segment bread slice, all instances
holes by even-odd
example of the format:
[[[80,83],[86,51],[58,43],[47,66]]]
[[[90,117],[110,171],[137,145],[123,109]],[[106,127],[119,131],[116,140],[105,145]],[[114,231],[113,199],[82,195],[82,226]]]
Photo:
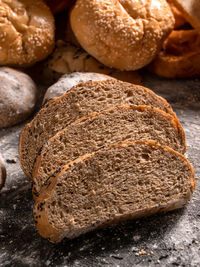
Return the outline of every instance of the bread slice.
[[[118,143],[97,151],[91,154],[87,154],[70,163],[55,177],[48,179],[46,185],[41,192],[40,197],[34,208],[34,219],[39,232],[44,238],[48,238],[52,242],[58,242],[66,237],[70,239],[108,224],[131,218],[135,219],[139,217],[150,215],[157,212],[167,211],[179,208],[186,204],[190,197],[195,187],[194,175],[192,166],[184,156],[168,147],[159,145],[155,142],[146,140],[142,141]]]
[[[118,142],[120,141],[149,139],[154,140],[163,145],[167,145],[183,154],[186,151],[185,136],[184,132],[178,120],[172,116],[156,108],[152,108],[147,106],[136,106],[134,107],[124,106],[122,107],[116,107],[109,110],[98,113],[93,113],[78,120],[71,124],[67,127],[60,131],[43,146],[41,153],[37,158],[33,173],[34,186],[33,187],[33,193],[34,197],[38,196],[42,185],[46,181],[48,177],[55,173],[56,170],[61,169],[66,163],[75,159],[87,153],[90,153],[98,149],[103,146],[105,147],[112,143]]]
[[[51,100],[46,104],[29,124],[27,124],[21,134],[19,151],[21,167],[27,175],[27,176],[32,177],[32,173],[35,160],[44,143],[62,129],[78,118],[95,111],[101,111],[119,105],[147,105],[159,108],[175,116],[169,104],[162,98],[158,96],[150,90],[146,88],[123,82],[116,80],[108,80],[95,82],[90,81],[76,86],[71,89],[65,94],[57,98]]]

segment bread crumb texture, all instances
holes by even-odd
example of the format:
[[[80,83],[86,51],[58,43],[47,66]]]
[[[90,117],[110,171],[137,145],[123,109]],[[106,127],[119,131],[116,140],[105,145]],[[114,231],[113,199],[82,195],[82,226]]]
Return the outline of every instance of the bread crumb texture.
[[[72,30],[79,42],[86,51],[105,65],[123,70],[135,70],[141,68],[151,62],[160,48],[163,41],[174,27],[174,18],[168,3],[164,0],[152,0],[118,0],[114,1],[110,0],[78,0],[72,10],[70,18]]]
[[[9,64],[17,65],[21,65],[30,64],[36,62],[45,58],[52,52],[54,45],[54,19],[52,14],[48,7],[44,4],[42,0],[0,0],[0,65]]]
[[[193,169],[191,165],[184,156],[166,146],[161,146],[154,142],[147,140],[143,141],[119,143],[93,153],[86,155],[67,165],[63,171],[56,176],[56,183],[54,177],[54,187],[50,190],[44,188],[44,198],[39,201],[35,207],[35,217],[37,226],[40,233],[43,237],[49,238],[54,242],[58,242],[64,237],[73,238],[87,232],[111,223],[122,220],[150,215],[156,212],[166,211],[179,208],[186,204],[190,197],[194,189],[195,185]]]

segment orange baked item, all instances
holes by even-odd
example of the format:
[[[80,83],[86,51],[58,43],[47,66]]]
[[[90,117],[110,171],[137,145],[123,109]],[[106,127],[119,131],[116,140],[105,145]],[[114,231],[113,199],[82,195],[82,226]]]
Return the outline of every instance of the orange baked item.
[[[200,77],[200,34],[197,30],[191,29],[193,30],[185,30],[173,31],[166,40],[163,45],[162,51],[158,54],[156,58],[148,67],[150,71],[160,76],[171,78],[185,78]]]

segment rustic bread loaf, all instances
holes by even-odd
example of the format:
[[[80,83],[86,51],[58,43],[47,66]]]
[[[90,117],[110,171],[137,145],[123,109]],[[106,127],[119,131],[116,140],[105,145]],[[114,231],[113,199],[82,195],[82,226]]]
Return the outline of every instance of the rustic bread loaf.
[[[58,97],[62,95],[72,88],[72,87],[84,82],[91,81],[99,81],[111,79],[113,78],[109,76],[104,74],[89,72],[74,72],[72,73],[66,74],[61,77],[57,82],[48,88],[46,92],[43,100],[43,104],[55,97]]]
[[[145,106],[138,106],[134,107],[124,106],[122,107],[116,107],[109,110],[98,113],[93,113],[81,118],[59,132],[54,136],[44,145],[40,154],[37,158],[33,173],[34,186],[33,187],[33,195],[37,197],[45,181],[60,168],[61,169],[66,163],[74,160],[83,155],[97,150],[101,147],[105,147],[112,143],[131,140],[133,141],[147,139],[154,140],[163,145],[166,145],[181,153],[184,153],[186,149],[185,138],[184,132],[178,120],[172,116],[158,109]]]
[[[0,191],[2,189],[5,183],[6,179],[6,169],[4,165],[3,160],[0,154]]]
[[[93,82],[87,82],[72,88],[65,94],[57,98],[50,100],[46,104],[29,124],[27,124],[21,134],[19,150],[21,167],[27,175],[27,176],[32,177],[32,172],[35,160],[42,147],[46,141],[75,120],[94,111],[101,111],[119,105],[147,105],[159,108],[172,115],[175,115],[170,106],[164,99],[158,96],[150,90],[140,86],[134,85],[116,80],[105,80],[107,81]]]
[[[138,72],[134,71],[121,71],[111,68],[107,67],[98,61],[77,45],[68,42],[66,43],[62,41],[57,41],[57,46],[55,50],[51,56],[45,64],[46,68],[42,70],[43,76],[46,76],[48,81],[50,75],[52,80],[57,80],[62,74],[76,72],[94,72],[109,75],[120,80],[136,84],[141,84],[141,77]]]
[[[174,28],[177,29],[181,27],[185,24],[187,23],[187,22],[184,17],[181,11],[178,9],[177,8],[174,3],[175,0],[167,0],[167,1],[169,4],[175,19],[175,23]]]
[[[45,58],[52,52],[54,45],[54,19],[52,13],[46,5],[42,0],[4,0],[0,2],[0,15],[1,19],[0,28],[0,65],[12,64],[13,65],[24,65],[33,63],[41,60]]]
[[[12,69],[3,66],[0,70],[0,128],[12,126],[26,119],[33,111],[35,107],[37,99],[37,88],[35,84],[31,78],[23,72]]]
[[[152,141],[137,141],[131,142],[119,143],[98,151],[91,154],[87,154],[70,163],[59,173],[54,177],[47,179],[46,184],[34,209],[34,217],[37,228],[39,232],[44,238],[48,238],[52,242],[58,242],[65,237],[69,238],[73,238],[100,227],[119,221],[132,218],[132,219],[153,214],[153,213],[167,211],[180,208],[188,201],[195,187],[194,175],[192,166],[184,156],[166,146],[161,146]]]
[[[158,0],[154,1],[146,0],[114,0],[116,1],[108,0],[106,2],[103,0],[77,0],[70,14],[70,20],[72,29],[78,41],[84,49],[98,60],[107,66],[116,68],[122,70],[135,70],[143,67],[151,62],[160,48],[163,41],[174,27],[174,18],[168,3],[164,0]]]

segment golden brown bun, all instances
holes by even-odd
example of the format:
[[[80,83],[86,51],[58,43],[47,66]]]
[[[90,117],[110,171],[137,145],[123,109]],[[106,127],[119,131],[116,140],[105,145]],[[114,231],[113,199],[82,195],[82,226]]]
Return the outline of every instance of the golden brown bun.
[[[54,45],[54,19],[48,7],[44,4],[42,0],[0,0],[0,15],[1,19],[0,28],[0,65],[4,65],[8,64],[15,65],[21,65],[30,64],[41,60],[45,58],[52,52]]]
[[[195,30],[181,30],[177,31],[173,31],[165,42],[162,51],[158,55],[154,61],[148,66],[149,70],[157,75],[169,78],[185,78],[200,77],[200,34]]]
[[[186,20],[188,22],[195,28],[199,30],[200,30],[200,0],[173,0],[175,5],[182,14]]]
[[[50,8],[54,15],[55,14],[56,14],[62,11],[63,10],[64,10],[72,4],[73,4],[74,0],[45,0],[46,3]]]
[[[187,22],[184,17],[181,11],[178,9],[177,8],[174,3],[174,0],[167,0],[167,1],[169,4],[175,19],[175,24],[174,28],[177,29],[181,27],[182,26],[187,23]]]
[[[70,18],[72,29],[81,46],[90,54],[107,66],[123,70],[135,70],[143,67],[152,61],[159,49],[163,41],[174,27],[174,18],[170,8],[165,0],[156,0],[152,1],[148,0],[107,0],[106,2],[103,0],[77,0],[70,14]]]

